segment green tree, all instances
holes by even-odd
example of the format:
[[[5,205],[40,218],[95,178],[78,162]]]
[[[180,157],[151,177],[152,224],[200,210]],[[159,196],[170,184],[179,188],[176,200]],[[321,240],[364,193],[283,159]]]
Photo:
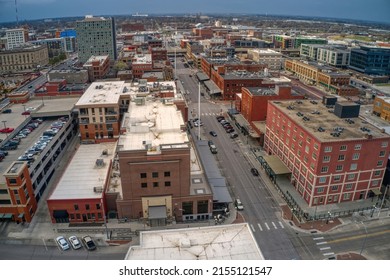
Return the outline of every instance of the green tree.
[[[118,71],[124,70],[128,69],[128,65],[126,63],[122,61],[118,61],[114,66],[114,69]]]

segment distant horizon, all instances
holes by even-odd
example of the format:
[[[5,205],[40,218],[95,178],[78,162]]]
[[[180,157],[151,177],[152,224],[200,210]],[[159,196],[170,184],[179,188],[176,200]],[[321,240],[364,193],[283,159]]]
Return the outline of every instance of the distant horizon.
[[[221,13],[216,12],[204,13],[163,13],[147,13],[136,12],[129,14],[87,14],[83,15],[61,16],[57,17],[24,19],[19,19],[19,24],[26,22],[32,21],[51,20],[55,20],[67,18],[85,18],[85,16],[90,15],[97,17],[127,17],[131,18],[135,14],[144,15],[148,15],[144,17],[140,16],[139,18],[148,18],[170,16],[178,16],[195,15],[199,14],[203,16],[219,16],[223,17],[236,16],[261,16],[275,18],[284,18],[302,20],[314,21],[335,22],[339,22],[343,21],[355,23],[368,23],[386,25],[390,28],[390,22],[377,21],[373,20],[358,19],[346,18],[339,18],[323,16],[312,16],[298,15],[276,14],[270,14],[248,13],[232,13]],[[0,25],[8,25],[14,23],[16,24],[16,18],[12,21],[2,22],[0,20]]]
[[[167,0],[163,1],[151,0],[144,0],[140,2],[117,0],[85,0],[81,1],[75,0],[19,0],[17,6],[19,22],[70,17],[82,17],[89,14],[94,15],[114,15],[123,16],[135,14],[164,15],[206,14],[225,15],[233,14],[250,15],[268,15],[294,17],[303,17],[372,22],[384,24],[390,24],[390,0],[373,0],[369,1],[363,0],[346,1],[332,0],[323,1],[319,0],[298,0],[294,1],[284,0],[274,0],[270,1],[258,0],[188,0],[184,1],[178,0]],[[14,1],[8,0],[0,0],[0,23],[9,23],[16,22],[16,9]]]

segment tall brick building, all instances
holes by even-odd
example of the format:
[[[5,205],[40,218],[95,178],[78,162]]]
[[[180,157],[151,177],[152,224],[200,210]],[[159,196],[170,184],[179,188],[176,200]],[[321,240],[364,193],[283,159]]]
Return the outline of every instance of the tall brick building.
[[[364,199],[379,194],[390,150],[390,136],[373,126],[358,118],[359,105],[350,103],[336,103],[334,113],[324,106],[320,105],[315,101],[272,101],[268,103],[265,143],[265,150],[280,159],[291,172],[290,181],[297,191],[310,206],[322,205],[334,203],[339,203]]]

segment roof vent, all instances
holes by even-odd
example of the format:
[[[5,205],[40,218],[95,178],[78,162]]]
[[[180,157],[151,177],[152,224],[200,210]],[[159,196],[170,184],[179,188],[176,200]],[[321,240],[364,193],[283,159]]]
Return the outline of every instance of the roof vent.
[[[104,160],[102,159],[97,159],[96,162],[96,166],[99,167],[103,167],[104,165]]]
[[[103,192],[103,188],[101,187],[94,187],[93,190],[95,193],[102,193]]]

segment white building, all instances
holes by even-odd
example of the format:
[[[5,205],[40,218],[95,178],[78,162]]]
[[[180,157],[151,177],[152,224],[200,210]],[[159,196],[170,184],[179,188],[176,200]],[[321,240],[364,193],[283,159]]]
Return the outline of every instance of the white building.
[[[22,28],[18,28],[20,29],[10,29],[6,30],[7,48],[7,50],[10,50],[16,47],[18,47],[24,44],[28,41],[28,31]]]
[[[248,51],[248,58],[249,58],[259,63],[266,64],[268,65],[267,69],[272,70],[279,70],[281,69],[282,61],[282,54],[279,52],[269,49],[251,49],[249,50]]]

